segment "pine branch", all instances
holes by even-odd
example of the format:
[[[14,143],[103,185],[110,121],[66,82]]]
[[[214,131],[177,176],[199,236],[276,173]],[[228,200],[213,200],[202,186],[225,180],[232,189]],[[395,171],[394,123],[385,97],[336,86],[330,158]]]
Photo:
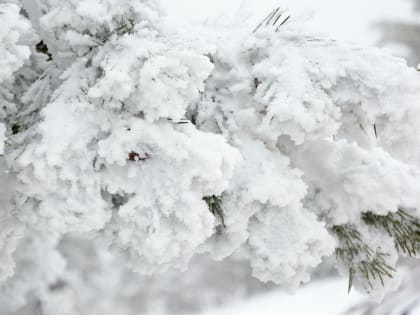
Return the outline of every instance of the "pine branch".
[[[353,225],[342,225],[332,227],[332,232],[336,235],[339,242],[339,246],[336,250],[336,257],[344,263],[349,266],[349,291],[350,291],[354,281],[355,276],[359,275],[366,279],[367,286],[373,290],[373,281],[380,280],[383,286],[385,277],[392,278],[392,273],[396,270],[387,263],[388,254],[384,252],[379,248],[374,250],[367,245],[362,239],[361,235]],[[373,228],[385,231],[394,241],[395,247],[398,252],[411,256],[415,256],[420,254],[420,221],[401,208],[396,212],[392,212],[385,215],[379,215],[369,211],[362,214],[361,218],[363,223]]]
[[[418,219],[401,209],[400,208],[397,212],[389,214],[385,216],[378,215],[371,212],[362,213],[362,219],[365,224],[376,228],[385,230],[388,234],[388,235],[394,239],[395,246],[398,251],[410,256],[417,256],[420,252],[420,223]]]
[[[221,198],[214,195],[210,196],[203,197],[203,199],[207,204],[210,211],[214,216],[220,219],[222,228],[226,228],[226,226],[224,220],[224,215],[223,210],[221,206],[222,201]],[[219,229],[218,232],[221,233],[221,229]]]
[[[374,250],[362,240],[361,234],[351,225],[343,225],[339,226],[334,226],[331,231],[336,235],[339,242],[339,247],[336,248],[336,258],[349,266],[349,279],[348,290],[350,293],[355,278],[358,274],[366,280],[365,287],[367,291],[373,290],[373,283],[379,280],[383,286],[385,277],[392,278],[392,274],[396,270],[388,264],[387,259],[390,256],[379,248]]]
[[[42,40],[36,44],[35,48],[38,53],[44,54],[48,57],[46,61],[50,61],[54,58],[52,58],[52,54],[50,53],[48,48],[46,44],[45,44],[43,40]]]
[[[100,46],[106,43],[113,35],[118,35],[116,36],[120,37],[126,34],[130,34],[132,33],[135,26],[135,23],[133,19],[127,19],[127,21],[124,17],[120,17],[122,18],[117,19],[115,28],[111,30],[107,31],[106,30],[103,34],[97,35],[96,34],[94,41]]]
[[[281,13],[280,7],[277,7],[277,8],[270,12],[257,26],[253,31],[253,33],[255,33],[262,27],[266,27],[270,26],[275,28],[275,32],[278,32],[281,26],[285,24],[292,17],[290,16],[286,16],[284,17],[282,11]]]
[[[18,134],[21,130],[21,126],[19,124],[15,123],[14,122],[11,126],[11,131],[13,135]]]

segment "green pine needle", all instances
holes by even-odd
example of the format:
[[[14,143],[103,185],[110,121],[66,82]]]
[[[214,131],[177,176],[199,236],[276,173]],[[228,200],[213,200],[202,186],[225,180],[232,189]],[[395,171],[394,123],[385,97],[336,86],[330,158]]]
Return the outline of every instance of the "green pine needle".
[[[115,26],[112,30],[105,30],[105,31],[101,33],[96,35],[94,41],[96,44],[100,46],[104,44],[114,35],[120,37],[126,34],[131,34],[133,31],[135,26],[135,22],[133,19],[129,18],[130,19],[126,19],[123,17],[118,18],[120,19],[116,19]]]
[[[395,246],[398,251],[410,256],[417,256],[420,252],[420,224],[419,220],[400,208],[397,212],[389,214],[385,216],[378,215],[371,212],[363,213],[362,218],[363,222],[368,225],[376,228],[385,230],[389,236],[394,239]]]
[[[206,196],[202,198],[207,204],[210,212],[216,217],[220,219],[221,223],[221,228],[219,225],[218,232],[220,233],[222,232],[222,228],[226,228],[226,226],[224,220],[224,215],[223,210],[221,205],[222,203],[221,197],[220,197],[214,195],[210,196]]]
[[[275,28],[275,32],[278,32],[281,26],[285,24],[292,17],[288,16],[283,16],[283,14],[281,11],[280,7],[277,7],[266,16],[257,26],[253,31],[253,33],[255,33],[262,27],[266,27],[270,26]]]
[[[392,274],[396,270],[386,262],[389,254],[385,253],[379,248],[374,250],[363,241],[360,233],[351,225],[341,225],[332,227],[332,232],[337,236],[339,243],[339,247],[336,248],[336,258],[340,260],[344,263],[349,266],[349,278],[348,291],[350,292],[356,276],[361,275],[366,281],[365,286],[366,290],[373,289],[373,283],[378,280],[384,285],[384,277],[392,278]]]

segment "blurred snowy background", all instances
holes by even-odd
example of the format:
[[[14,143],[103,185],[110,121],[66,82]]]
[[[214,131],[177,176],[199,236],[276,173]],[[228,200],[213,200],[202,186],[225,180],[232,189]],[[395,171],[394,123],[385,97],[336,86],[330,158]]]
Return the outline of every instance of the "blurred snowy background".
[[[406,268],[401,274],[401,286],[398,291],[389,295],[379,304],[356,292],[347,293],[347,280],[339,277],[325,264],[313,281],[299,289],[291,295],[278,288],[263,284],[251,278],[247,267],[239,258],[221,263],[215,263],[204,260],[197,260],[191,267],[193,271],[182,275],[177,275],[165,285],[159,279],[155,280],[159,292],[150,295],[154,299],[159,296],[161,309],[173,314],[234,315],[301,315],[309,314],[336,315],[340,314],[361,315],[384,315],[388,314],[403,315],[420,315],[420,267],[417,262],[406,262]],[[279,1],[273,0],[163,0],[168,11],[169,27],[184,28],[188,33],[195,29],[200,32],[199,24],[204,23],[215,27],[232,23],[243,23],[244,27],[251,29],[276,6],[286,9],[296,23],[302,24],[313,32],[322,34],[337,40],[349,42],[364,46],[376,46],[389,50],[392,54],[406,59],[409,65],[414,66],[420,63],[420,0],[288,0]],[[149,305],[158,305],[157,300],[148,300]]]
[[[289,10],[289,14],[300,23],[305,23],[311,30],[328,36],[335,39],[365,45],[374,45],[389,49],[395,54],[408,58],[411,63],[415,61],[415,53],[410,49],[420,50],[420,40],[418,40],[420,5],[420,0],[355,0],[351,1],[341,0],[254,0],[214,0],[210,1],[202,0],[163,0],[167,9],[170,21],[176,26],[202,23],[204,21],[215,25],[235,20],[236,23],[241,22],[245,25],[255,25],[275,7]]]

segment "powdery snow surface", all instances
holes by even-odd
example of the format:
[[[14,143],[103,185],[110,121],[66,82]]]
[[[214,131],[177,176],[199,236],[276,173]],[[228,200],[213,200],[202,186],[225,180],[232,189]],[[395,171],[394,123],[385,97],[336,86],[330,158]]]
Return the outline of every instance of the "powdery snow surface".
[[[319,315],[339,315],[348,310],[351,306],[364,300],[364,296],[354,291],[349,294],[347,293],[345,280],[332,278],[330,279],[320,280],[298,289],[292,296],[281,291],[275,291],[261,295],[257,295],[245,301],[205,312],[199,315]]]
[[[6,55],[0,75],[0,96],[10,104],[0,116],[0,123],[7,125],[1,180],[9,189],[2,191],[0,209],[0,314],[13,314],[34,303],[47,315],[92,314],[103,314],[103,309],[119,310],[121,303],[136,315],[134,304],[147,287],[138,288],[137,277],[187,269],[190,261],[199,254],[222,260],[240,252],[256,278],[292,289],[309,281],[315,269],[328,257],[344,275],[352,269],[354,286],[362,291],[374,290],[379,297],[396,286],[390,277],[375,277],[367,284],[361,265],[379,261],[390,269],[395,268],[400,254],[394,246],[395,235],[361,220],[367,210],[370,215],[384,217],[403,207],[412,218],[420,217],[420,114],[417,103],[420,98],[420,80],[417,72],[400,59],[374,48],[365,48],[335,41],[317,34],[320,30],[303,23],[287,23],[279,30],[270,23],[253,32],[243,30],[266,15],[251,11],[256,2],[243,5],[232,20],[249,22],[237,27],[220,17],[222,28],[202,27],[188,35],[176,29],[168,30],[159,6],[154,0],[33,0],[25,4],[32,25],[20,14],[17,5],[9,4],[0,7],[8,32],[0,31],[0,53]],[[351,237],[362,249],[342,240],[345,229],[351,229]],[[337,247],[343,251],[342,260],[334,260]],[[306,300],[314,293],[306,287],[302,291]],[[76,247],[64,240],[77,235]],[[49,47],[34,47],[41,37]],[[324,295],[336,291],[326,282]],[[99,247],[101,255],[92,264],[92,256]],[[91,244],[91,249],[77,252],[84,244]],[[99,273],[100,282],[87,277]],[[128,273],[133,285],[126,289]],[[101,292],[108,298],[99,303]],[[346,284],[339,288],[345,294]]]

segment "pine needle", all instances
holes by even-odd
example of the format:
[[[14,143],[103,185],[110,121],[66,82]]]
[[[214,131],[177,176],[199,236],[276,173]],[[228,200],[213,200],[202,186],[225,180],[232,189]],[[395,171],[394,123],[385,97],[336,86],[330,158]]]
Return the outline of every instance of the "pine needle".
[[[384,277],[392,278],[392,274],[396,270],[386,262],[389,254],[385,253],[379,248],[374,250],[363,241],[360,233],[352,225],[343,225],[339,226],[334,226],[331,231],[338,237],[339,245],[336,249],[336,258],[340,260],[344,263],[349,266],[349,273],[348,292],[350,292],[354,282],[355,277],[359,275],[366,280],[365,287],[369,292],[369,288],[373,291],[373,283],[378,280],[384,285]]]
[[[222,202],[221,197],[218,197],[214,195],[210,196],[203,197],[203,199],[207,204],[211,213],[216,217],[220,219],[222,227],[226,229],[226,226],[224,220],[224,215],[223,210],[221,204]],[[218,231],[221,232],[221,231],[222,230]]]
[[[284,17],[286,18],[281,18],[283,17],[283,13],[281,12],[280,7],[277,7],[277,8],[271,11],[257,26],[253,31],[253,33],[256,33],[260,28],[264,26],[269,27],[275,27],[275,32],[278,32],[281,26],[285,24],[291,17],[289,16]]]

